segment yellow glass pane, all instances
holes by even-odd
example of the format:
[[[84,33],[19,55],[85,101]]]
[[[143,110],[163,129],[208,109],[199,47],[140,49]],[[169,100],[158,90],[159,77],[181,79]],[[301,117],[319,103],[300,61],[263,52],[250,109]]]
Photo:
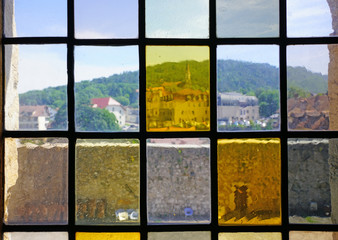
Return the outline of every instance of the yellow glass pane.
[[[205,46],[146,46],[146,118],[148,131],[206,131],[210,129],[210,95],[210,78],[209,47]]]
[[[76,201],[76,224],[91,225],[103,224],[107,225],[116,224],[139,224],[139,198],[140,194],[139,169],[139,141],[135,139],[104,140],[102,139],[79,139],[76,145],[76,177],[75,181]]]
[[[80,232],[76,233],[76,240],[140,240],[140,233],[93,233]]]
[[[255,240],[263,240],[261,239],[268,240],[281,240],[282,238],[281,233],[268,233],[270,232],[264,233],[252,233],[248,232],[250,233],[219,233],[219,240],[248,240],[246,239]]]
[[[223,139],[218,141],[218,217],[220,225],[281,225],[281,170],[280,139]]]

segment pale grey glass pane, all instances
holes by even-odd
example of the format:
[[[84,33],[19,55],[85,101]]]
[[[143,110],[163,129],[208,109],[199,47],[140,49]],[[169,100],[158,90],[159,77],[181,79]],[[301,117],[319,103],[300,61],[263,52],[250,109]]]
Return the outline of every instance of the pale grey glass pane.
[[[216,3],[217,36],[225,38],[230,37],[279,37],[279,0],[249,0],[251,1],[243,0],[217,0]]]
[[[209,223],[211,214],[210,177],[210,152],[209,139],[184,139],[148,139],[147,148],[147,198],[148,220],[148,224],[196,224]]]
[[[334,130],[338,128],[335,123],[337,118],[335,99],[335,93],[337,90],[337,86],[334,82],[336,69],[334,68],[335,62],[332,62],[332,66],[328,71],[329,61],[329,51],[327,45],[296,45],[287,47],[287,91],[288,98],[287,102],[288,108],[288,126],[289,130]],[[328,45],[333,51],[338,45]],[[329,78],[331,78],[331,83],[330,83]]]
[[[255,240],[263,240],[261,239],[268,240],[282,240],[282,236],[281,233],[267,232],[253,233],[255,232],[249,232],[247,233],[219,233],[219,240],[248,240],[246,239]]]
[[[76,167],[75,173],[76,177],[75,182],[76,213],[76,224],[83,225],[138,225],[140,222],[140,211],[139,207],[140,191],[140,164],[139,141],[136,139],[106,139],[79,139],[76,144],[76,157],[75,161]]]
[[[67,33],[67,0],[29,0],[31,1],[23,0],[5,0],[5,16],[4,20],[5,28],[5,35],[8,37],[25,37],[48,36],[65,36]]]
[[[289,239],[292,240],[319,240],[317,239],[324,240],[333,240],[337,239],[338,235],[338,232],[333,232],[315,231],[290,231],[289,235]]]
[[[171,239],[180,240],[210,240],[211,238],[211,233],[209,232],[152,232],[148,233],[148,240],[173,240]]]
[[[328,2],[331,2],[333,9],[336,4],[336,1],[332,0],[287,0],[287,37],[310,37],[323,36],[336,35],[336,31],[331,30],[333,25],[335,30],[338,30],[338,23],[336,20],[332,23],[332,18]],[[337,10],[332,9],[333,13]]]
[[[280,107],[279,68],[279,51],[278,46],[272,45],[218,45],[217,50],[217,111],[218,131],[269,131],[278,130],[280,126],[279,105]]]
[[[331,203],[332,199],[331,192],[333,186],[330,187],[329,174],[329,164],[330,153],[329,149],[331,143],[333,146],[332,140],[324,139],[299,139],[293,138],[288,140],[288,162],[289,202],[289,223],[316,224],[331,224]]]
[[[91,46],[80,46],[75,48],[75,109],[76,131],[109,131],[113,132],[122,131],[138,131],[139,127],[139,97],[138,46],[113,47]]]
[[[136,0],[110,1],[112,0],[75,0],[75,37],[78,38],[138,38],[138,1]]]
[[[5,138],[5,190],[4,223],[12,225],[48,225],[53,224],[62,225],[67,224],[68,220],[68,140],[60,138],[28,139],[19,139]]]
[[[207,38],[209,35],[209,0],[164,0],[160,1],[156,0],[146,0],[146,37],[153,38]]]
[[[5,48],[5,63],[6,79],[5,102],[5,128],[8,130],[26,130],[30,131],[43,130],[63,130],[67,129],[67,56],[67,50],[65,45],[55,45],[7,45]]]
[[[5,232],[3,236],[4,236],[4,240],[68,240],[68,233],[64,232]]]

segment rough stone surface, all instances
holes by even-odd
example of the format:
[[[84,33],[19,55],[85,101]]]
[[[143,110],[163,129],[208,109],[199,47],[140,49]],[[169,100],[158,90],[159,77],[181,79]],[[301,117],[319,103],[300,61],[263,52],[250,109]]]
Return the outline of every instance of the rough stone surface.
[[[78,143],[76,147],[76,211],[77,223],[92,224],[103,223],[108,224],[118,222],[115,213],[119,208],[125,210],[132,209],[139,212],[140,180],[140,175],[139,144],[113,143]]]
[[[281,168],[280,141],[277,139],[228,139],[218,141],[218,215],[220,224],[228,224],[230,219],[235,218],[238,224],[246,223],[252,219],[257,217],[262,220],[265,219],[277,219],[277,221],[271,220],[270,224],[280,224],[281,196]],[[236,222],[231,223],[236,225]]]
[[[247,239],[254,240],[281,240],[281,233],[269,233],[271,232],[263,233],[256,233],[250,232],[248,233],[220,233],[218,239],[221,240],[249,240]]]
[[[151,223],[162,222],[185,222],[189,221],[200,222],[209,222],[211,213],[210,178],[210,166],[209,145],[183,145],[155,144],[149,143],[147,146],[147,196],[148,221]],[[192,216],[185,216],[185,208],[191,208],[193,212]]]
[[[52,145],[46,144],[39,146],[34,144],[22,145],[18,145],[16,158],[14,147],[14,139],[6,139],[6,147],[14,151],[12,156],[10,152],[6,155],[6,162],[5,171],[6,175],[5,184],[5,222],[8,224],[49,224],[47,223],[62,224],[67,223],[68,205],[68,150],[65,144]]]
[[[330,213],[331,198],[329,180],[329,166],[328,162],[329,154],[329,144],[328,140],[322,139],[290,139],[288,142],[288,172],[289,206],[289,212],[290,216],[296,215],[301,216],[324,216],[328,217]]]
[[[338,224],[338,139],[330,139],[329,149],[330,159],[329,157],[330,175],[331,196],[331,203],[332,207],[331,216],[332,221],[334,224]]]
[[[317,239],[324,240],[337,240],[334,238],[334,234],[336,233],[328,232],[319,232],[301,231],[291,231],[289,235],[289,239],[292,240],[319,240]]]

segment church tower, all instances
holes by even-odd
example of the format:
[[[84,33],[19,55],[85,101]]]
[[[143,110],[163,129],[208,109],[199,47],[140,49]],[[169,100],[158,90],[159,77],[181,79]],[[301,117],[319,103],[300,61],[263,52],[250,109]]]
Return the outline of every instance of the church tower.
[[[192,85],[191,80],[191,76],[190,69],[188,61],[186,65],[185,82],[184,80],[185,84],[185,87],[191,88]]]

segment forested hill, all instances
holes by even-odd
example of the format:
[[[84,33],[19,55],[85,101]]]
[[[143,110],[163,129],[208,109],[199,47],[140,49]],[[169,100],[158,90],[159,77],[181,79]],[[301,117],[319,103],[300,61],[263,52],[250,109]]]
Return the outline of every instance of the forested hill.
[[[259,88],[275,90],[279,88],[279,69],[268,64],[264,64],[247,62],[230,60],[219,60],[217,66],[218,75],[217,78],[219,91],[226,92],[233,91],[254,94]],[[83,104],[89,104],[91,98],[106,97],[111,96],[120,102],[125,105],[137,106],[137,93],[139,77],[138,71],[120,73],[107,77],[98,78],[91,80],[77,82],[75,86],[77,101]],[[200,62],[194,61],[184,61],[177,63],[171,63],[169,62],[153,66],[147,68],[147,87],[153,87],[161,85],[164,81],[171,82],[180,81],[184,80],[188,63],[190,68],[192,85],[197,89],[205,90],[208,86],[209,76],[209,61]],[[288,86],[308,92],[313,93],[327,93],[327,76],[311,72],[302,67],[288,67]],[[20,105],[47,105],[55,108],[59,108],[65,104],[66,96],[66,86],[60,86],[58,87],[51,87],[41,90],[30,91],[20,95]]]

